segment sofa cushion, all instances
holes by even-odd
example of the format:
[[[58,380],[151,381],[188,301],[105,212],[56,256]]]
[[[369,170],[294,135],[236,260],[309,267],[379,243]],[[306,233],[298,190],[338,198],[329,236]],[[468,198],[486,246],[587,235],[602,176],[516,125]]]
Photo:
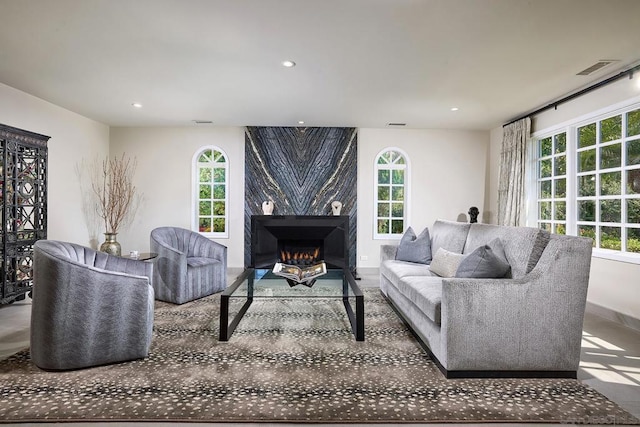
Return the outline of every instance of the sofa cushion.
[[[463,253],[464,246],[470,226],[470,223],[463,223],[441,220],[437,220],[434,224],[431,230],[431,252],[434,257],[439,248],[443,248],[450,252],[459,253]]]
[[[431,259],[430,238],[428,228],[425,228],[417,237],[412,227],[409,227],[403,235],[398,246],[396,254],[396,260],[426,264],[430,263]]]
[[[439,276],[409,276],[400,281],[396,286],[401,293],[409,299],[430,319],[439,326],[441,322],[442,280]]]
[[[385,260],[380,265],[380,273],[392,282],[397,288],[397,283],[403,278],[409,276],[434,276],[428,265],[394,260]]]
[[[450,278],[455,276],[457,270],[464,256],[463,254],[453,252],[440,248],[436,253],[430,265],[430,271],[438,276]]]
[[[497,238],[502,241],[506,258],[511,267],[511,272],[510,276],[514,278],[521,278],[533,269],[537,263],[549,240],[549,233],[540,229],[529,227],[513,227],[474,223],[471,226],[468,234],[463,253],[467,254]]]
[[[506,276],[509,271],[510,266],[506,258],[501,240],[497,238],[493,240],[488,244],[481,246],[466,256],[461,261],[456,272],[455,277],[464,278],[502,278]]]

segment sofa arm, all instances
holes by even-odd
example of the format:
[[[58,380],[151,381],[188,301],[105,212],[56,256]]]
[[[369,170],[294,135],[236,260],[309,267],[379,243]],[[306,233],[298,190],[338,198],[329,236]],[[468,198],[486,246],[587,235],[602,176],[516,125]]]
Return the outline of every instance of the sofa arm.
[[[397,251],[398,245],[392,245],[389,244],[385,245],[381,245],[380,248],[380,263],[384,262],[383,261],[395,259]]]
[[[441,351],[448,370],[539,370],[576,371],[579,364],[582,328],[591,257],[591,244],[589,239],[552,237],[536,266],[530,273],[519,279],[443,279]]]

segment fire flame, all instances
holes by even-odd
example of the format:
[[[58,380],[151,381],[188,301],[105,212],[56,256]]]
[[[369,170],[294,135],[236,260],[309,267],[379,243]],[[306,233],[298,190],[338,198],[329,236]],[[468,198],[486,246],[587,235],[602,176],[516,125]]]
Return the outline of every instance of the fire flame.
[[[283,262],[294,261],[302,261],[311,262],[317,260],[320,252],[320,248],[316,248],[311,251],[297,251],[293,252],[287,251],[282,250],[280,255]]]

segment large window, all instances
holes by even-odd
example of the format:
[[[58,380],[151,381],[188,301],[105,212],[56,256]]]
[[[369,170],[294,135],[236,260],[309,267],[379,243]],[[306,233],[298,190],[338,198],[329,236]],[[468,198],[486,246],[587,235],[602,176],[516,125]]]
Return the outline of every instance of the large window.
[[[558,234],[566,234],[567,166],[567,156],[566,133],[562,132],[545,138],[538,141],[537,146],[538,157],[537,166],[537,219],[539,227]]]
[[[400,238],[406,226],[408,209],[407,200],[409,176],[408,159],[405,153],[395,147],[383,150],[376,158],[375,164],[374,231],[374,238],[381,239]]]
[[[593,239],[597,254],[618,258],[617,253],[634,262],[640,262],[640,108],[636,105],[586,121],[570,125],[559,131],[535,139],[537,155],[536,161],[537,225],[554,233],[564,233],[585,236]]]
[[[228,162],[226,154],[219,147],[205,147],[196,153],[193,159],[193,213],[192,229],[209,237],[228,238]]]

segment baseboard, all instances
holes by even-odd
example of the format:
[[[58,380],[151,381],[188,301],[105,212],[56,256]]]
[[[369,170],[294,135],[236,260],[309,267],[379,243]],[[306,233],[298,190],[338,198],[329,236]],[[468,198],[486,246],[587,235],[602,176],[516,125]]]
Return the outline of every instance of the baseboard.
[[[594,314],[598,316],[621,325],[628,327],[636,331],[640,332],[640,319],[635,318],[631,316],[624,314],[618,312],[610,309],[587,301],[586,306],[586,311],[591,314]]]
[[[232,283],[245,269],[246,268],[240,267],[228,267],[227,270],[227,275],[229,283]]]

